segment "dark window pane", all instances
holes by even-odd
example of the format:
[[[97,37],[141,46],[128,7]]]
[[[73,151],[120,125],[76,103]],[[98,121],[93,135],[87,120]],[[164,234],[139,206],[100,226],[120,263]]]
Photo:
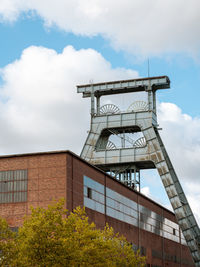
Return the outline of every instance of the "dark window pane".
[[[90,199],[92,199],[92,189],[88,187],[87,190],[87,197]]]
[[[0,203],[1,203],[22,202],[27,201],[27,170],[17,170],[13,171],[1,171],[0,174]]]
[[[15,181],[13,182],[14,186],[13,191],[25,191],[26,189],[25,190],[26,185],[26,181]]]
[[[21,192],[18,192],[14,193],[14,202],[20,202],[21,200]]]

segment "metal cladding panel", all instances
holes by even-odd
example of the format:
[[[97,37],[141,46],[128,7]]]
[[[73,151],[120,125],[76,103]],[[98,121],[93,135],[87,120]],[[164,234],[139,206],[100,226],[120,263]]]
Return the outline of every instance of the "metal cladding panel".
[[[147,157],[147,147],[143,148],[137,148],[121,149],[109,150],[105,151],[105,150],[93,152],[92,158],[90,160],[91,163],[100,165],[101,164],[123,163],[130,162],[141,162],[149,160],[150,160],[148,155]]]
[[[135,114],[137,113],[122,113],[122,115],[121,115],[123,120],[135,120]]]
[[[101,123],[106,122],[106,116],[95,116],[93,119],[92,123],[94,124],[97,123]]]
[[[106,116],[108,121],[109,122],[114,122],[122,120],[121,119],[121,115],[119,114],[113,114],[115,115],[110,115]]]
[[[108,120],[115,120],[113,121],[120,120],[127,120],[144,119],[148,119],[152,120],[152,116],[154,116],[155,119],[155,114],[152,113],[152,111],[146,112],[148,111],[141,111],[137,112],[131,111],[133,112],[123,112],[115,114],[97,115],[96,114],[93,118],[93,123],[96,122],[94,123],[102,122]]]

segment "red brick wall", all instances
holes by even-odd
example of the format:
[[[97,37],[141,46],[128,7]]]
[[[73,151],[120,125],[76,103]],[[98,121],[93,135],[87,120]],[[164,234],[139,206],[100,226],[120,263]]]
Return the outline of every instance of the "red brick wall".
[[[35,206],[47,207],[54,199],[57,200],[61,198],[66,198],[66,154],[49,154],[45,155],[37,155],[20,157],[6,158],[0,158],[0,171],[23,169],[28,169],[28,186],[27,203],[20,203],[0,204],[0,215],[5,218],[6,218],[10,226],[19,226],[22,222],[24,216],[30,212],[30,206],[37,207]]]

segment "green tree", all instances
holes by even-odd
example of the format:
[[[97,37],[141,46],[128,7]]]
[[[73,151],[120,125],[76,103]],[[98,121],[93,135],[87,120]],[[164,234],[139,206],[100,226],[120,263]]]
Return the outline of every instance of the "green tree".
[[[12,267],[48,267],[52,266],[56,267],[71,266],[124,266],[145,266],[145,258],[140,256],[139,253],[134,253],[130,244],[126,241],[124,237],[115,234],[113,228],[107,225],[103,230],[97,229],[94,223],[90,223],[84,209],[79,207],[75,209],[73,213],[68,214],[64,207],[64,199],[57,203],[48,207],[48,209],[40,208],[32,209],[31,215],[25,218],[23,225],[19,230],[17,234],[13,233],[9,228],[5,220],[0,219],[0,265]]]

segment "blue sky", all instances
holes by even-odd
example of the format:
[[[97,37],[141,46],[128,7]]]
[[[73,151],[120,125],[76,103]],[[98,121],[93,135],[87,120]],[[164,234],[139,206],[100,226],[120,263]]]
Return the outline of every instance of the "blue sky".
[[[76,84],[87,83],[91,79],[95,81],[104,81],[148,76],[147,59],[150,63],[150,76],[168,75],[171,81],[171,89],[158,92],[158,109],[163,140],[171,157],[178,174],[181,178],[189,199],[196,213],[200,213],[195,200],[200,199],[199,181],[200,161],[200,107],[199,103],[200,95],[200,43],[199,36],[200,28],[199,1],[192,0],[183,6],[180,0],[174,1],[170,0],[166,3],[152,0],[144,0],[108,1],[70,0],[46,1],[3,0],[0,7],[0,121],[2,130],[0,134],[0,154],[6,154],[52,150],[69,149],[79,154],[86,137],[89,126],[89,102],[76,93]],[[145,172],[143,183],[147,194],[166,205],[168,203],[159,178],[155,173],[150,172],[148,176]],[[181,9],[181,16],[176,15]]]

